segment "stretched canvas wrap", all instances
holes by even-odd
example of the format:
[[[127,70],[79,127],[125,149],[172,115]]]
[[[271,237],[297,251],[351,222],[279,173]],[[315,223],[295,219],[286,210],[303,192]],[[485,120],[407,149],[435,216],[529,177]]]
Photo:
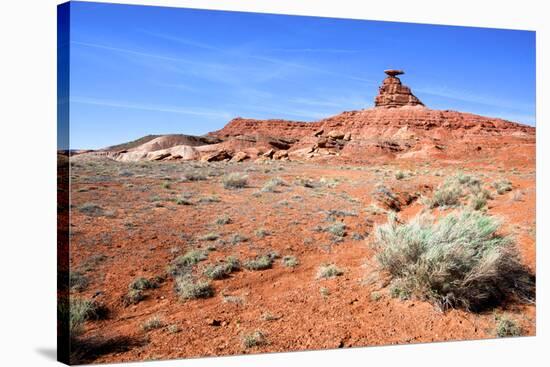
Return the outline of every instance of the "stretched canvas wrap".
[[[535,297],[535,32],[527,31],[83,2],[70,2],[58,6],[58,329],[59,359],[69,365],[344,348],[535,335],[536,314]]]

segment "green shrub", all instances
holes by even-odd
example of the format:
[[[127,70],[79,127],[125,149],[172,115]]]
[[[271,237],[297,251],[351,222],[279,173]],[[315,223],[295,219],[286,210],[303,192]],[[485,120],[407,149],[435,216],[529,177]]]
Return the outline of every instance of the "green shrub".
[[[140,290],[140,291],[148,289],[152,289],[157,287],[157,283],[155,281],[147,279],[143,277],[136,277],[129,285],[129,289],[132,290]]]
[[[401,180],[402,179],[406,177],[404,176],[406,176],[404,172],[400,171],[399,171],[395,173],[395,177],[397,180]]]
[[[201,237],[200,240],[207,241],[214,241],[218,239],[219,238],[219,234],[218,233],[210,232]]]
[[[164,326],[164,324],[162,320],[157,316],[154,316],[144,322],[141,326],[144,331],[148,331],[160,328]]]
[[[272,256],[267,255],[263,255],[247,261],[245,262],[244,267],[249,270],[263,270],[271,268],[274,260]]]
[[[513,320],[505,316],[502,316],[497,320],[497,324],[495,332],[497,337],[514,337],[522,335],[522,330],[520,326]]]
[[[228,277],[231,273],[240,269],[240,264],[239,260],[233,257],[228,257],[225,262],[221,263],[222,264],[211,265],[205,268],[204,275],[211,279],[222,279]]]
[[[233,245],[237,245],[239,243],[247,241],[248,239],[247,237],[243,236],[238,233],[234,234],[233,234],[230,239],[230,243]]]
[[[177,205],[193,205],[193,202],[187,198],[183,197],[180,197],[176,199],[175,202]]]
[[[343,275],[344,273],[343,271],[334,264],[322,264],[319,268],[316,277],[319,279],[323,279],[332,278]]]
[[[87,277],[83,274],[81,272],[75,271],[69,273],[69,282],[71,290],[75,291],[80,292],[84,290],[88,287],[89,281]]]
[[[223,186],[224,188],[229,189],[243,188],[247,186],[248,180],[248,176],[237,173],[231,173],[231,174],[224,176],[222,180]]]
[[[199,203],[212,203],[219,202],[221,201],[219,197],[216,195],[212,195],[210,196],[206,196],[199,199]]]
[[[429,208],[432,209],[438,207],[443,207],[441,208],[450,207],[455,207],[460,205],[460,200],[463,194],[462,190],[459,186],[452,184],[446,183],[437,189],[434,193],[431,199],[428,199],[426,203]]]
[[[263,238],[270,235],[271,233],[271,232],[263,228],[260,228],[255,231],[255,233],[256,237],[261,238]]]
[[[265,335],[260,331],[254,331],[253,333],[244,335],[242,339],[243,345],[246,348],[250,348],[265,345],[267,342]]]
[[[177,257],[172,263],[169,268],[169,273],[175,276],[183,274],[189,272],[192,266],[193,266],[199,262],[207,259],[208,255],[208,251],[195,249],[189,251],[183,255]]]
[[[286,267],[294,267],[298,265],[299,263],[296,257],[294,256],[284,256],[282,260],[283,265]]]
[[[282,180],[283,179],[276,177],[278,178],[273,178],[269,180],[269,181],[265,183],[261,190],[261,192],[272,192],[270,193],[276,192],[277,187],[282,186],[288,186],[288,184]]]
[[[344,223],[340,222],[337,222],[327,227],[325,230],[330,233],[337,237],[343,237],[345,234],[346,226]]]
[[[100,206],[96,204],[92,203],[85,203],[79,207],[79,211],[84,214],[90,216],[101,216],[105,214],[104,209]]]
[[[231,223],[231,219],[228,215],[225,215],[218,217],[215,222],[216,225],[225,225]]]
[[[508,180],[500,180],[493,183],[493,186],[496,190],[499,195],[501,195],[512,190],[512,183]]]
[[[214,290],[209,282],[201,281],[195,282],[190,276],[185,275],[179,276],[175,279],[175,290],[179,297],[181,301],[185,301],[193,299],[206,298],[211,298],[214,294]]]
[[[498,220],[474,211],[465,211],[458,213],[452,213],[442,218],[437,223],[429,216],[420,216],[405,224],[398,224],[395,215],[389,215],[389,222],[376,228],[376,245],[381,251],[377,256],[380,265],[392,278],[392,294],[401,298],[412,296],[427,300],[444,309],[459,307],[474,311],[484,309],[500,302],[509,296],[518,296],[522,299],[534,297],[534,280],[519,262],[513,243],[510,238],[497,234],[500,224]]]
[[[487,199],[482,195],[475,195],[474,197],[473,195],[470,201],[470,207],[474,210],[479,210],[483,209],[486,205],[487,203]]]
[[[181,181],[184,182],[202,181],[207,180],[207,178],[204,174],[195,172],[190,172],[185,174],[181,177]]]
[[[126,306],[138,304],[140,302],[145,299],[145,295],[143,291],[144,290],[134,289],[129,289],[129,291],[124,295],[123,300],[123,304]]]
[[[69,315],[69,324],[70,332],[72,336],[76,336],[82,333],[82,329],[84,322],[90,320],[95,319],[99,319],[101,315],[101,308],[98,304],[91,300],[84,299],[78,298],[70,298]]]

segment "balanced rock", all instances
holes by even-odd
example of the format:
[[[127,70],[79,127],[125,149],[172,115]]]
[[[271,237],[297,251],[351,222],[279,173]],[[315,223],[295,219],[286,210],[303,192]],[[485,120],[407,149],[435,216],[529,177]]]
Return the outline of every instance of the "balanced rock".
[[[403,85],[397,76],[405,73],[401,70],[390,69],[384,71],[388,76],[384,79],[382,84],[379,88],[379,92],[375,99],[375,106],[385,108],[393,108],[407,106],[425,106],[416,96],[414,96],[409,87]]]

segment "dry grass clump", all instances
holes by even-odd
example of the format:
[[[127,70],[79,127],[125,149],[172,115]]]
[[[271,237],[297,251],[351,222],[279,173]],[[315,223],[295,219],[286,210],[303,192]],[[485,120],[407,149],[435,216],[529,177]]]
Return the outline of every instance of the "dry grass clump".
[[[246,348],[250,348],[260,346],[267,344],[267,340],[265,334],[260,331],[254,331],[253,333],[247,334],[243,336],[242,341],[244,347]]]
[[[512,190],[512,183],[508,180],[504,179],[504,180],[495,181],[493,184],[493,186],[496,190],[499,195],[501,195]]]
[[[238,173],[231,173],[231,174],[224,176],[222,180],[223,186],[224,188],[228,189],[232,189],[243,188],[247,186],[248,181],[248,177],[249,176]]]
[[[123,302],[125,306],[136,304],[143,300],[146,296],[143,292],[148,289],[155,289],[158,285],[156,281],[147,279],[143,277],[137,277],[130,283],[128,287],[128,291],[123,298]]]
[[[200,262],[207,259],[208,255],[208,251],[204,250],[195,249],[187,252],[183,255],[179,256],[173,261],[168,270],[171,275],[175,276],[187,273],[190,271],[191,267]]]
[[[517,323],[517,322],[513,320],[506,316],[502,316],[497,319],[497,323],[495,333],[497,337],[516,337],[522,335],[522,331],[521,327]]]
[[[288,255],[282,258],[282,264],[286,267],[296,267],[299,263],[298,259],[294,256]]]
[[[80,292],[84,290],[88,287],[89,281],[87,277],[83,274],[81,272],[75,271],[69,273],[69,281],[70,289],[74,291]]]
[[[280,178],[276,177],[271,179],[265,183],[261,190],[262,193],[271,192],[269,193],[277,192],[277,187],[288,186],[288,184]]]
[[[102,306],[92,300],[71,297],[69,304],[64,305],[69,308],[68,312],[69,328],[72,337],[77,336],[82,333],[84,322],[95,319],[100,319],[106,311]],[[65,316],[68,310],[59,310]]]
[[[141,327],[144,331],[148,331],[156,329],[158,329],[164,326],[164,322],[159,318],[161,317],[154,315],[156,316],[153,316],[142,324]]]
[[[343,275],[344,272],[334,264],[324,264],[319,267],[317,274],[317,279],[323,279],[332,278]]]
[[[204,275],[211,279],[222,279],[226,278],[233,272],[239,270],[241,266],[239,260],[233,256],[229,256],[223,263],[209,266],[204,270]]]
[[[451,207],[455,207],[460,205],[460,200],[463,195],[463,192],[460,186],[450,182],[446,182],[438,188],[434,193],[432,197],[426,200],[426,205],[431,209],[438,207],[442,208]]]
[[[534,299],[534,279],[520,263],[512,240],[497,233],[500,227],[499,221],[494,218],[475,211],[463,211],[445,216],[437,222],[430,216],[422,215],[405,224],[398,224],[395,215],[389,215],[389,223],[376,228],[376,246],[382,251],[376,256],[382,268],[388,272],[392,279],[391,292],[394,297],[409,298],[413,296],[430,301],[442,309],[458,307],[473,311],[485,309],[500,303],[509,297],[516,297],[520,299]]]
[[[244,267],[249,270],[263,270],[268,269],[272,267],[274,261],[274,257],[269,255],[260,255],[262,256],[257,256],[256,258],[249,260],[244,263]]]
[[[214,290],[210,283],[205,281],[194,281],[189,275],[183,275],[179,276],[175,279],[175,290],[179,297],[181,301],[185,301],[193,299],[206,298],[212,297],[214,294]]]

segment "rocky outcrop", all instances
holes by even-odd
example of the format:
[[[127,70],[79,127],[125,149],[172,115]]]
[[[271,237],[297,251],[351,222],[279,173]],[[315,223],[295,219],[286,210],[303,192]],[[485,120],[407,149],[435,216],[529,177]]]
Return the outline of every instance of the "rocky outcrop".
[[[400,70],[385,70],[387,75],[375,100],[375,107],[356,111],[348,111],[314,122],[302,122],[279,120],[259,120],[235,118],[224,127],[203,137],[193,137],[180,135],[150,136],[118,146],[119,150],[103,150],[110,158],[122,161],[157,160],[189,160],[200,159],[206,161],[230,160],[237,162],[247,159],[265,162],[281,159],[322,159],[335,156],[355,162],[361,162],[382,157],[390,159],[402,158],[445,159],[473,154],[478,158],[482,155],[491,154],[491,149],[505,149],[522,145],[531,146],[535,141],[535,128],[506,120],[447,110],[433,110],[426,107],[413,94],[409,88],[403,85],[397,76],[404,73]],[[146,142],[136,146],[141,140]]]
[[[241,151],[241,152],[236,153],[231,159],[230,161],[233,162],[241,162],[249,158],[249,155],[246,153]]]
[[[238,117],[232,120],[222,129],[208,134],[209,136],[223,139],[229,137],[242,135],[263,136],[277,137],[279,139],[294,139],[302,137],[306,135],[312,135],[318,128],[316,123],[301,122],[297,121],[277,120],[264,120],[246,119]],[[279,142],[273,141],[276,145]]]
[[[202,156],[200,160],[204,162],[210,162],[221,161],[232,158],[231,154],[227,151],[223,150],[218,150],[220,151],[215,151]]]
[[[388,108],[394,108],[406,106],[425,106],[416,96],[414,96],[409,87],[403,85],[397,76],[405,73],[400,70],[391,69],[384,72],[388,75],[384,80],[382,84],[379,88],[379,92],[375,99],[375,107]]]

